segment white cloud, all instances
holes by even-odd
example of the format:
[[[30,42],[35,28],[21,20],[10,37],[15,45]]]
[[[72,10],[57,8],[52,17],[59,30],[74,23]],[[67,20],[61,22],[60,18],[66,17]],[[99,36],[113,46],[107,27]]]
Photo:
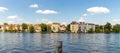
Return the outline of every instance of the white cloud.
[[[87,13],[86,13],[81,16],[85,16],[84,17],[88,15]]]
[[[28,7],[34,8],[38,8],[38,4],[33,4]]]
[[[40,23],[44,23],[49,24],[54,23],[48,19],[42,18],[43,19],[38,19],[36,20],[38,24],[40,21]]]
[[[16,22],[14,21],[8,21],[8,23],[11,23],[9,24]]]
[[[43,14],[57,14],[57,12],[53,10],[37,10],[36,13]]]
[[[105,14],[110,12],[110,10],[108,8],[104,7],[90,7],[92,8],[88,8],[87,11],[91,13],[104,13]]]
[[[4,7],[0,7],[0,12],[4,12],[8,10],[8,9]]]
[[[11,16],[6,17],[9,19],[17,19],[19,17],[15,15]]]
[[[48,23],[50,21],[47,19],[41,19],[41,22],[44,23]]]
[[[118,18],[113,18],[112,20],[112,24],[120,24],[120,19]]]
[[[13,16],[9,16],[7,17],[9,20],[9,22],[14,22],[12,21],[17,22],[23,21],[23,18],[19,18],[18,16],[14,15]]]
[[[82,16],[78,21],[81,22],[85,22],[85,21]]]

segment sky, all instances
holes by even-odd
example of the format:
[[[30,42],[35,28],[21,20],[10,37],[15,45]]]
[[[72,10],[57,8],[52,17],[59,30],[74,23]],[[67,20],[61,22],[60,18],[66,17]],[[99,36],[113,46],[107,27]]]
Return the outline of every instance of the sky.
[[[1,24],[5,22],[10,23],[16,24],[27,23],[35,24],[44,23],[48,23],[57,22],[63,24],[68,24],[72,22],[73,21],[75,21],[80,22],[80,21],[89,23],[100,24],[106,24],[106,22],[110,22],[112,24],[120,24],[120,5],[119,7],[120,3],[120,0],[0,0],[0,22]]]

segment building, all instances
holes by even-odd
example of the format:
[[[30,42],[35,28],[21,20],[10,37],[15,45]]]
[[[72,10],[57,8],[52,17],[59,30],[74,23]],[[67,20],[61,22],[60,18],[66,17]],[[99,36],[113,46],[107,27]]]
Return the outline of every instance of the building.
[[[64,25],[60,25],[60,32],[66,32],[66,26]]]
[[[34,26],[33,24],[35,31],[36,32],[41,32],[41,28],[39,24],[35,24]]]
[[[55,22],[51,24],[51,28],[52,32],[59,32],[60,24],[59,23],[55,23]]]
[[[86,32],[86,27],[85,22],[79,22],[79,31],[82,32]]]
[[[95,24],[91,23],[86,23],[86,32],[88,32],[88,30],[92,29],[94,33],[95,31]]]
[[[70,25],[70,31],[73,33],[78,33],[79,31],[79,23],[78,23],[74,21],[74,23],[73,21]]]

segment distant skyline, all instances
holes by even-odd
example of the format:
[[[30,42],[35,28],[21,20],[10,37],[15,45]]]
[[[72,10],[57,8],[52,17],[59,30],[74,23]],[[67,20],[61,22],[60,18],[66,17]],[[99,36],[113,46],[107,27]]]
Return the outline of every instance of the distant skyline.
[[[0,22],[1,24],[5,22],[17,24],[24,23],[30,23],[34,24],[39,23],[47,23],[56,22],[64,24],[72,23],[70,22],[74,21],[84,21],[89,23],[102,24],[106,24],[106,22],[110,22],[112,24],[120,24],[120,5],[119,7],[120,0],[0,0]]]

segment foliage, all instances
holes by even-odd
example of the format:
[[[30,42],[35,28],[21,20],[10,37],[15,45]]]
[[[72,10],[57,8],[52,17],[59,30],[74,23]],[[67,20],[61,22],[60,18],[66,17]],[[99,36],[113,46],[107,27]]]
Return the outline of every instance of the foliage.
[[[70,24],[68,24],[66,29],[68,33],[69,31],[70,33]]]
[[[29,32],[32,33],[36,32],[35,31],[34,27],[32,26],[29,27]]]
[[[104,32],[105,33],[110,33],[110,30],[109,29],[105,29]]]
[[[119,33],[120,31],[120,25],[118,24],[117,24],[113,26],[112,31],[116,33]]]
[[[111,33],[111,28],[112,26],[108,21],[104,27],[105,30],[109,30]]]
[[[51,28],[48,24],[47,27],[47,32],[51,32]]]
[[[8,25],[9,24],[5,22],[4,25]]]
[[[22,23],[22,27],[23,33],[27,28],[28,30],[28,27],[26,23]]]
[[[41,24],[40,24],[42,32],[47,32],[47,25],[43,23]]]
[[[95,31],[96,33],[100,33],[101,31],[100,30],[100,26],[95,26]]]
[[[93,28],[90,28],[88,31],[88,33],[93,33]]]

